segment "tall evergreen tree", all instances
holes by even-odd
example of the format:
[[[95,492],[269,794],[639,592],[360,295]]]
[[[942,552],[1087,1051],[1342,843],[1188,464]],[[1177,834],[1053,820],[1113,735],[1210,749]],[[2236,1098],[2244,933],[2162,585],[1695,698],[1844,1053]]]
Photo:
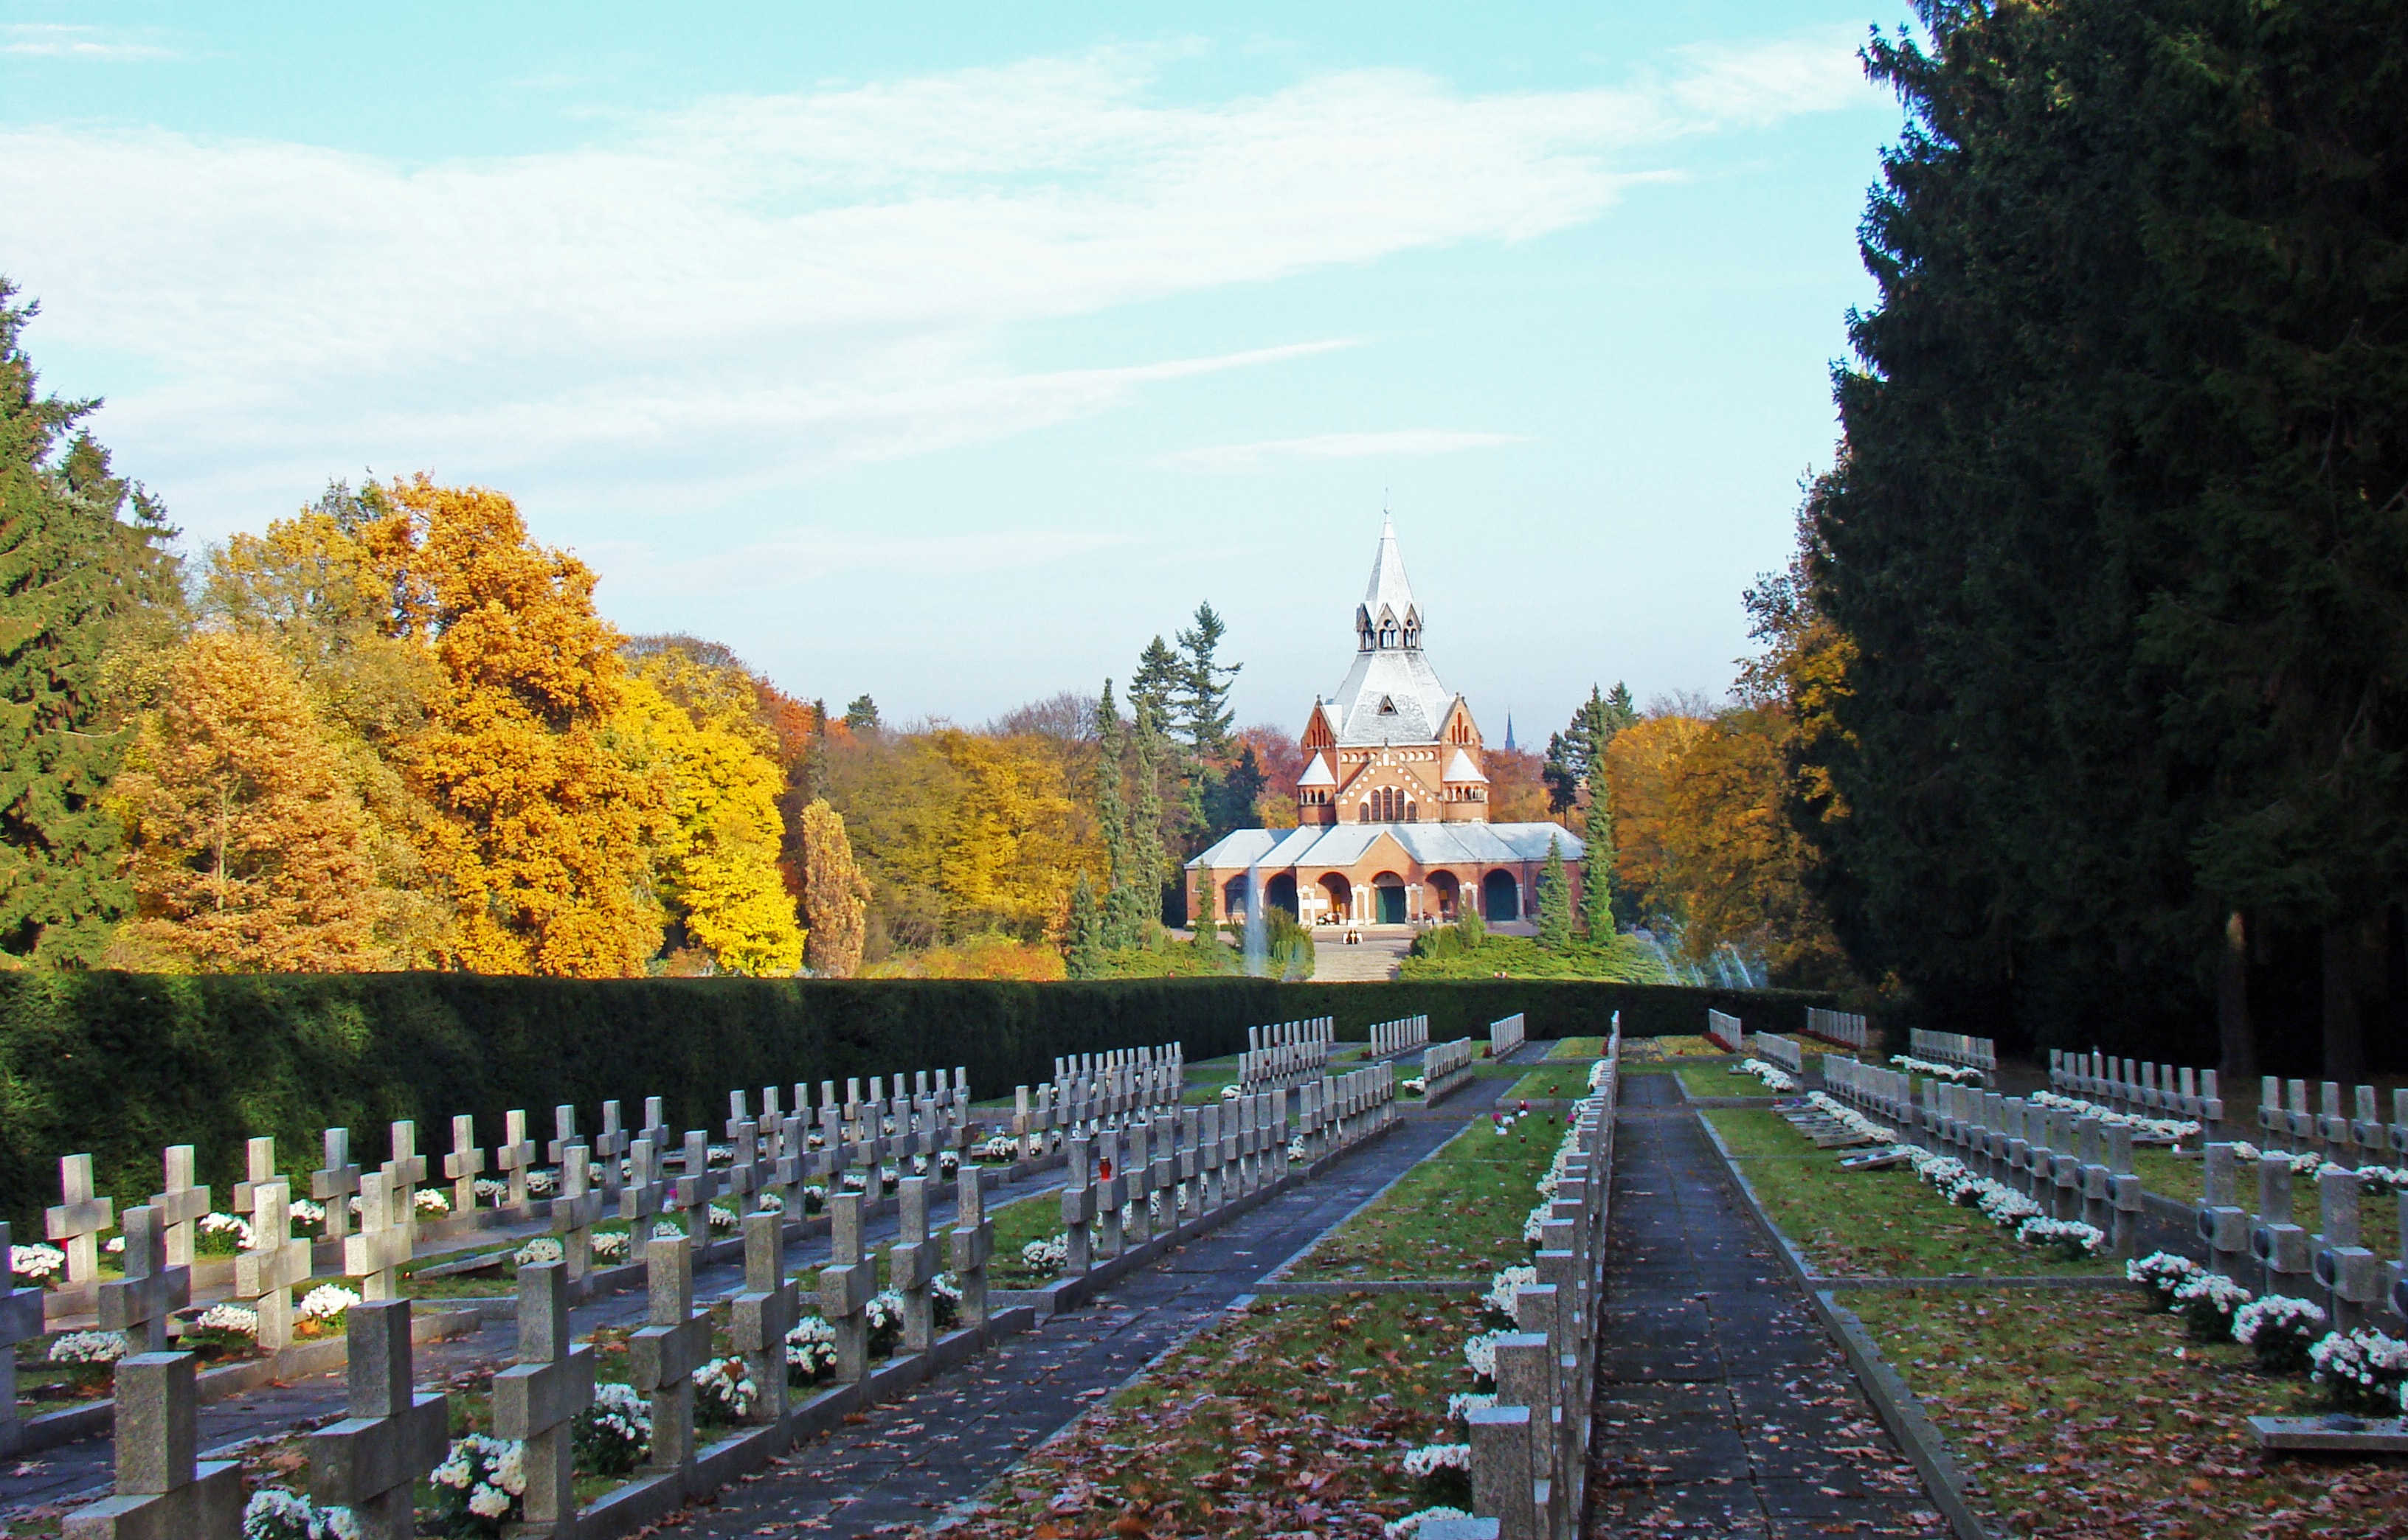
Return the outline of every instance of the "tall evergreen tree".
[[[865,693],[848,705],[843,720],[849,730],[857,733],[869,733],[877,731],[882,724],[874,699]]]
[[[1182,662],[1158,635],[1142,650],[1138,667],[1131,679],[1129,692],[1133,716],[1150,709],[1158,724],[1170,722],[1178,695],[1184,684]]]
[[[1127,817],[1122,793],[1125,751],[1122,724],[1114,701],[1111,679],[1107,678],[1096,709],[1095,729],[1099,748],[1095,788],[1096,817],[1105,848],[1107,879],[1099,912],[1098,945],[1107,948],[1131,946],[1140,938],[1139,909],[1132,900]]]
[[[1226,634],[1226,625],[1208,602],[1198,605],[1192,627],[1179,631],[1179,677],[1172,692],[1172,704],[1178,714],[1178,723],[1188,746],[1198,755],[1215,760],[1226,754],[1234,714],[1227,702],[1233,682],[1242,664],[1220,665],[1216,651]]]
[[[1583,918],[1591,940],[1601,946],[1612,939],[1617,931],[1611,890],[1615,861],[1612,812],[1602,757],[1593,762],[1589,782],[1589,803],[1584,863]]]
[[[44,396],[20,338],[37,307],[15,303],[16,288],[0,278],[0,951],[46,964],[84,965],[98,960],[115,922],[132,907],[133,889],[119,874],[120,821],[101,799],[133,735],[102,692],[105,656],[173,586],[174,568],[163,547],[170,532],[145,492],[112,473],[106,451],[79,426],[99,403]]]
[[[1067,976],[1072,979],[1090,979],[1102,976],[1105,943],[1103,937],[1104,917],[1090,878],[1082,872],[1073,892],[1065,962]]]
[[[1547,853],[1539,879],[1537,940],[1541,948],[1560,950],[1572,939],[1572,913],[1567,870],[1560,839],[1551,835]]]
[[[1139,916],[1139,940],[1143,940],[1161,919],[1163,889],[1168,864],[1162,832],[1162,802],[1160,788],[1165,744],[1162,719],[1150,703],[1140,703],[1136,712],[1131,744],[1138,799],[1133,809],[1129,857],[1132,908]]]
[[[1593,685],[1591,696],[1577,708],[1566,729],[1550,736],[1541,774],[1548,790],[1550,807],[1559,814],[1576,806],[1580,791],[1589,779],[1593,765],[1598,764],[1613,736],[1639,720],[1626,684],[1618,683],[1610,695]]]

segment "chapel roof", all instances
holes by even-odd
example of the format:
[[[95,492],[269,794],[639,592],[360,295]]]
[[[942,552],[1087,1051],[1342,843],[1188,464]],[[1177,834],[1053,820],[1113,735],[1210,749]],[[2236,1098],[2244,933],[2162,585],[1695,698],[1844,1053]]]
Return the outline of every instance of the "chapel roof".
[[[1459,747],[1453,751],[1442,779],[1446,783],[1486,783],[1488,778],[1472,761],[1465,749]]]
[[[1578,861],[1585,854],[1582,838],[1557,823],[1546,821],[1505,824],[1460,822],[1342,823],[1282,830],[1237,830],[1188,863],[1188,867],[1222,870],[1251,867],[1344,867],[1360,860],[1382,834],[1391,836],[1421,866],[1543,861],[1550,838],[1558,842],[1565,861]]]
[[[1297,784],[1299,789],[1308,789],[1337,786],[1337,780],[1326,761],[1320,753],[1312,754],[1307,767],[1298,777]]]
[[[1433,743],[1455,699],[1437,677],[1422,648],[1422,618],[1415,604],[1398,547],[1392,520],[1383,517],[1383,527],[1365,598],[1354,618],[1359,649],[1351,670],[1326,706],[1338,743],[1347,746]]]

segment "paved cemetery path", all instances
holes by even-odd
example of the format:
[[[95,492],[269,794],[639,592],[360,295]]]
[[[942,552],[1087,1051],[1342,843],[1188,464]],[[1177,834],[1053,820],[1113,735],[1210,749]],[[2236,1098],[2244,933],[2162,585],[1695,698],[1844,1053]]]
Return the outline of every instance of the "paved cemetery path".
[[[1625,1075],[1613,1175],[1612,1217],[1591,1459],[1589,1534],[1759,1535],[1770,1540],[1854,1533],[1944,1535],[1942,1515],[1857,1388],[1844,1360],[1745,1210],[1693,1110],[1682,1106],[1670,1074]]]
[[[198,1445],[204,1453],[339,1419],[347,1394],[344,1370],[259,1390],[203,1405],[199,1414]],[[0,1521],[28,1505],[52,1503],[108,1488],[113,1476],[113,1442],[104,1435],[0,1462]],[[418,1346],[414,1350],[415,1376],[423,1389],[505,1366],[515,1357],[516,1331],[507,1321],[448,1341]],[[647,1295],[638,1288],[605,1297],[572,1311],[573,1328],[580,1336],[601,1327],[642,1325],[647,1308]],[[732,1260],[695,1270],[695,1302],[707,1305],[741,1288],[741,1261]],[[989,1196],[990,1214],[1000,1200],[1046,1202],[1063,1184],[1059,1173],[1035,1177]],[[787,1271],[822,1265],[830,1258],[829,1238],[824,1234],[790,1244],[786,1251]],[[892,1241],[900,1218],[892,1211],[864,1225],[866,1237],[874,1242]],[[953,1203],[949,1195],[931,1205],[931,1227],[950,1223]],[[463,1301],[432,1301],[424,1308],[441,1308]]]
[[[830,1435],[797,1447],[763,1476],[723,1491],[716,1503],[661,1533],[694,1537],[781,1536],[844,1537],[901,1533],[969,1499],[1101,1398],[1246,1296],[1261,1280],[1460,1131],[1509,1082],[1487,1078],[1450,1098],[1427,1119],[1411,1120],[1338,1162],[1328,1172],[1111,1287],[1095,1305],[1058,1316]]]

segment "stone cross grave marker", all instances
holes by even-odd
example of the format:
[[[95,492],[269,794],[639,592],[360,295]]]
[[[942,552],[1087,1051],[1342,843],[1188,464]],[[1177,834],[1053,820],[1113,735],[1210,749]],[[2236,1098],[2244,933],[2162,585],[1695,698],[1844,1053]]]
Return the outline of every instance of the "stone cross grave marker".
[[[692,1129],[684,1137],[682,1171],[674,1187],[674,1202],[684,1217],[690,1247],[698,1250],[710,1243],[710,1204],[720,1190],[720,1178],[708,1164],[708,1139],[705,1131]]]
[[[388,1201],[394,1205],[393,1222],[401,1227],[413,1249],[418,1239],[416,1190],[426,1175],[427,1161],[415,1150],[416,1134],[414,1119],[393,1121],[390,1130],[391,1157],[380,1168],[387,1179]]]
[[[395,1210],[408,1201],[391,1187],[389,1173],[381,1169],[364,1177],[361,1200],[362,1231],[344,1241],[344,1265],[346,1273],[362,1280],[364,1298],[368,1301],[390,1301],[399,1298],[399,1269],[411,1259],[411,1248],[408,1229],[398,1221]]]
[[[116,1478],[113,1495],[66,1515],[61,1531],[66,1540],[238,1540],[244,1499],[238,1462],[196,1462],[198,1399],[193,1354],[143,1351],[120,1360],[115,1368],[113,1413]]]
[[[724,1176],[724,1190],[732,1201],[731,1206],[740,1219],[754,1207],[753,1192],[761,1186],[764,1174],[759,1144],[760,1126],[750,1118],[733,1118],[727,1125],[731,1142],[731,1161]]]
[[[67,1282],[91,1287],[98,1278],[98,1236],[115,1224],[114,1200],[95,1195],[90,1153],[64,1156],[60,1162],[63,1203],[45,1211],[45,1235],[64,1245]]]
[[[1200,1172],[1197,1163],[1201,1108],[1183,1106],[1179,1109],[1179,1134],[1177,1158],[1177,1178],[1182,1198],[1180,1207],[1182,1220],[1196,1218],[1201,1211]]]
[[[2344,1333],[2367,1326],[2381,1295],[2381,1260],[2362,1244],[2359,1182],[2353,1169],[2328,1165],[2317,1177],[2321,1221],[2312,1265],[2315,1278],[2327,1290],[2335,1330]]]
[[[0,1456],[13,1454],[22,1439],[15,1395],[16,1348],[18,1343],[40,1339],[44,1327],[42,1288],[15,1289],[11,1278],[0,1277]],[[0,1221],[0,1258],[9,1255],[11,1230],[7,1224]]]
[[[631,1138],[622,1125],[621,1103],[614,1100],[603,1103],[601,1130],[593,1142],[593,1158],[605,1210],[614,1213],[620,1209],[620,1196],[624,1178],[624,1163]]]
[[[491,1388],[494,1435],[522,1443],[524,1476],[523,1521],[512,1533],[529,1540],[572,1535],[577,1522],[572,1440],[575,1419],[592,1404],[595,1389],[595,1351],[573,1344],[568,1313],[569,1278],[562,1262],[523,1265],[518,1272],[518,1337],[516,1364],[495,1375]]]
[[[351,1159],[349,1129],[337,1127],[322,1131],[324,1164],[311,1176],[311,1196],[324,1207],[321,1234],[329,1241],[342,1241],[350,1231],[351,1199],[361,1191],[362,1169]]]
[[[554,1111],[554,1137],[547,1144],[547,1159],[550,1163],[556,1166],[565,1165],[568,1148],[586,1144],[579,1135],[576,1129],[577,1110],[573,1104],[556,1105]]]
[[[956,1221],[949,1236],[950,1265],[961,1291],[961,1323],[966,1327],[983,1325],[986,1319],[986,1270],[994,1249],[994,1223],[985,1217],[981,1172],[965,1162],[957,1173]]]
[[[634,1140],[630,1152],[628,1178],[620,1195],[619,1217],[631,1221],[632,1244],[640,1246],[650,1240],[649,1219],[661,1212],[666,1188],[659,1172],[656,1145],[649,1136]]]
[[[831,1263],[822,1269],[818,1279],[821,1314],[833,1330],[838,1361],[835,1377],[840,1382],[853,1384],[867,1374],[867,1329],[864,1312],[875,1287],[875,1267],[863,1248],[863,1195],[851,1192],[831,1192],[827,1201],[831,1223]]]
[[[566,1148],[561,1193],[552,1201],[550,1216],[552,1232],[562,1240],[566,1278],[573,1284],[583,1280],[591,1266],[593,1232],[601,1216],[601,1196],[590,1189],[590,1154],[584,1144],[570,1144]]]
[[[687,1472],[695,1457],[693,1372],[708,1360],[711,1338],[710,1318],[693,1309],[693,1255],[685,1240],[668,1236],[646,1244],[649,1324],[630,1334],[631,1381],[638,1391],[650,1397],[652,1429],[651,1451],[645,1468],[655,1473]]]
[[[1073,1134],[1067,1142],[1066,1177],[1059,1200],[1067,1238],[1066,1275],[1082,1276],[1092,1268],[1091,1225],[1096,1212],[1095,1185],[1091,1174],[1091,1144],[1084,1134]]]
[[[1096,1211],[1096,1250],[1106,1259],[1119,1256],[1124,1248],[1122,1202],[1125,1180],[1117,1128],[1101,1129],[1093,1144],[1096,1162],[1094,1190]]]
[[[231,1211],[236,1215],[249,1216],[254,1214],[260,1191],[266,1183],[280,1179],[276,1167],[275,1140],[272,1135],[250,1138],[246,1145],[246,1177],[233,1187],[230,1204]]]
[[[508,1178],[507,1206],[523,1217],[529,1205],[528,1176],[537,1158],[537,1148],[527,1134],[525,1111],[519,1109],[507,1110],[504,1143],[494,1150],[495,1165]]]
[[[194,1146],[179,1145],[166,1148],[164,1161],[165,1191],[152,1196],[149,1202],[165,1232],[166,1263],[171,1266],[189,1266],[194,1259],[195,1224],[211,1211],[211,1189],[194,1180],[196,1163]]]
[[[124,1244],[122,1278],[101,1282],[97,1290],[97,1313],[99,1329],[122,1333],[129,1354],[156,1353],[165,1348],[166,1319],[170,1313],[189,1304],[190,1267],[167,1263],[165,1229],[155,1207],[137,1205],[120,1217]]]
[[[1144,1244],[1152,1233],[1148,1201],[1154,1184],[1146,1119],[1140,1114],[1130,1117],[1125,1128],[1125,1195],[1123,1223],[1124,1245],[1133,1247]]]
[[[800,1190],[803,1181],[808,1144],[805,1120],[799,1113],[789,1113],[781,1120],[776,1155],[766,1170],[765,1190],[777,1195],[781,1224],[797,1222],[803,1218]]]
[[[673,1132],[666,1123],[663,1109],[663,1098],[648,1096],[645,1100],[644,1124],[638,1132],[638,1137],[648,1138],[652,1142],[656,1162],[664,1162],[674,1144]]]
[[[889,1250],[890,1286],[901,1295],[905,1350],[912,1352],[924,1352],[934,1341],[933,1305],[929,1286],[938,1272],[938,1248],[930,1237],[928,1226],[927,1177],[904,1176],[898,1182],[898,1237]]]
[[[448,1447],[449,1410],[446,1395],[414,1391],[409,1301],[388,1299],[354,1305],[348,1315],[347,1417],[308,1435],[311,1493],[317,1503],[350,1507],[371,1540],[408,1540],[413,1533],[412,1501],[415,1482],[444,1459]]]
[[[2197,1235],[2210,1248],[2210,1271],[2236,1280],[2248,1251],[2248,1214],[2237,1203],[2236,1154],[2232,1143],[2218,1141],[2206,1145],[2203,1156],[2203,1201],[2196,1215]]]
[[[748,1216],[743,1221],[744,1289],[731,1300],[731,1337],[757,1390],[753,1420],[773,1425],[784,1419],[788,1404],[785,1338],[797,1318],[797,1287],[784,1273],[782,1262],[782,1216],[766,1211]]]
[[[2292,1221],[2292,1167],[2288,1159],[2267,1153],[2258,1162],[2259,1189],[2258,1221],[2251,1235],[2251,1250],[2263,1268],[2261,1292],[2298,1295],[2303,1293],[2295,1281],[2309,1269],[2305,1230]]]
[[[476,1201],[475,1183],[486,1168],[486,1157],[476,1141],[474,1115],[457,1115],[452,1119],[452,1150],[443,1159],[443,1174],[452,1184],[453,1211],[458,1214],[472,1213]]]
[[[257,1185],[252,1221],[252,1246],[236,1256],[235,1294],[250,1303],[257,1317],[256,1343],[270,1354],[280,1350],[292,1343],[294,1287],[307,1283],[311,1275],[311,1247],[308,1240],[291,1237],[289,1185],[282,1177]]]

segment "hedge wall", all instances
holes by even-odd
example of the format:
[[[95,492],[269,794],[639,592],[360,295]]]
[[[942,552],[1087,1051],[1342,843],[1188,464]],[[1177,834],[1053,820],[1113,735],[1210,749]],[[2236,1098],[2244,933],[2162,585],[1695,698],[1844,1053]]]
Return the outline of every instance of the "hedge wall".
[[[646,1096],[660,1095],[672,1126],[720,1128],[728,1090],[963,1065],[982,1098],[1047,1076],[1054,1055],[1182,1041],[1194,1060],[1242,1048],[1247,1025],[1335,1013],[1340,1037],[1360,1039],[1370,1021],[1426,1012],[1439,1039],[1484,1032],[1487,1021],[1521,1009],[1534,1037],[1596,1033],[1615,1007],[1631,1035],[1697,1032],[1711,1004],[1761,1027],[1794,1026],[1817,996],[1576,982],[1499,980],[1315,985],[1221,978],[1042,984],[962,980],[845,981],[710,979],[576,981],[447,974],[179,977],[0,973],[0,1214],[16,1221],[19,1243],[37,1237],[39,1208],[57,1202],[57,1158],[90,1150],[103,1189],[132,1202],[157,1189],[163,1147],[192,1142],[222,1205],[249,1136],[275,1134],[284,1169],[301,1175],[320,1164],[320,1130],[331,1124],[353,1130],[353,1158],[365,1166],[385,1158],[388,1123],[415,1118],[422,1155],[449,1149],[451,1116],[473,1112],[485,1146],[498,1142],[505,1109],[525,1108],[539,1137],[550,1137],[552,1106],[575,1102],[589,1131],[604,1099],[621,1099],[633,1123]]]

